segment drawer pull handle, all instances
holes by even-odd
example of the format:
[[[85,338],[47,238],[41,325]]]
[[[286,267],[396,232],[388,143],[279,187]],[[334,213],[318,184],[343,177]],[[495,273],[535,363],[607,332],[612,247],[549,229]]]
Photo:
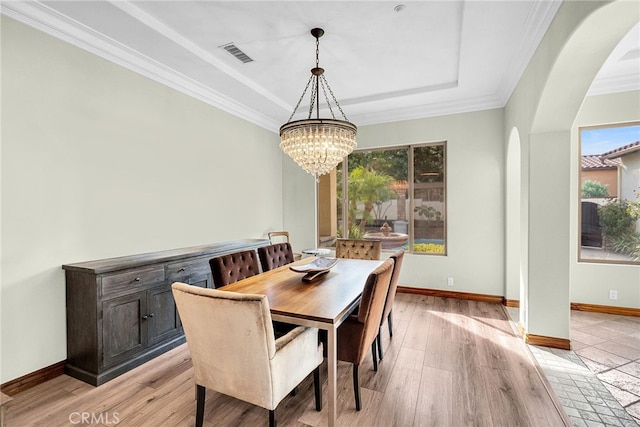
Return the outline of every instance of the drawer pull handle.
[[[141,280],[141,278],[139,277],[137,277],[133,280],[136,282],[142,281]]]
[[[142,320],[146,320],[148,317],[149,316],[146,315],[142,316]]]
[[[183,267],[184,268],[181,268],[177,271],[180,272],[178,273],[183,272],[187,270]]]
[[[154,317],[154,315],[155,314],[151,313],[149,315],[150,318]]]

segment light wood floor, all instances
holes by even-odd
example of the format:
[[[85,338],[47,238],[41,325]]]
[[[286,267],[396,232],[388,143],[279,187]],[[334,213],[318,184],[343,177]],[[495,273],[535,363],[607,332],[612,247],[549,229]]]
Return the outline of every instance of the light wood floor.
[[[571,425],[550,392],[545,379],[541,378],[526,346],[515,334],[501,305],[398,293],[394,310],[394,336],[391,341],[385,324],[383,332],[385,354],[377,373],[373,372],[370,359],[360,370],[363,410],[355,411],[352,388],[351,365],[339,363],[338,400],[338,426],[556,426]],[[7,406],[7,427],[88,425],[109,426],[193,426],[195,417],[195,390],[188,347],[184,345],[102,386],[95,388],[65,375],[16,395]],[[205,411],[205,426],[245,426],[268,425],[268,411],[208,390]],[[314,411],[312,382],[309,377],[300,387],[297,396],[285,398],[276,411],[280,426],[323,426],[327,424],[325,391],[323,412]]]

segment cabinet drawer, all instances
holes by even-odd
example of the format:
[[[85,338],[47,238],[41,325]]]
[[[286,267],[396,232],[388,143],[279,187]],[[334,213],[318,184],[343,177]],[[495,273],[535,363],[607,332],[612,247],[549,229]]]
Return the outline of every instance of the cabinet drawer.
[[[102,277],[102,293],[103,297],[116,295],[132,291],[140,290],[162,283],[165,278],[164,267],[161,265],[141,269],[129,270],[124,272],[106,275]]]
[[[185,277],[194,276],[202,276],[210,273],[210,267],[208,262],[209,258],[205,257],[206,258],[191,259],[167,264],[167,278],[169,282],[179,281]]]

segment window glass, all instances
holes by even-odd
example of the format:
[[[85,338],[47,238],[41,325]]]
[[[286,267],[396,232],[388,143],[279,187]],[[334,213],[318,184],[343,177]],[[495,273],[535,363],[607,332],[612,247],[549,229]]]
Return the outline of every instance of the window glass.
[[[398,193],[393,190],[395,184],[400,181],[406,183],[407,179],[408,148],[390,150],[360,151],[350,154],[348,158],[347,197],[347,228],[349,238],[377,238],[383,240],[383,246],[387,248],[403,246],[408,240],[406,229],[401,237],[395,230],[397,220],[406,221],[407,213],[403,203],[398,203]]]
[[[445,237],[446,225],[445,184],[445,144],[438,144],[413,148],[414,158],[413,162],[414,166],[413,194],[414,210],[414,252],[421,253],[442,254],[446,253]]]
[[[445,143],[438,143],[387,149],[365,150],[354,151],[337,169],[337,237],[382,240],[384,251],[400,248],[417,253],[446,255],[445,164]],[[344,176],[345,163],[348,173]]]
[[[640,122],[620,125],[585,127],[579,129],[580,149],[580,211],[579,261],[621,263],[640,263]]]

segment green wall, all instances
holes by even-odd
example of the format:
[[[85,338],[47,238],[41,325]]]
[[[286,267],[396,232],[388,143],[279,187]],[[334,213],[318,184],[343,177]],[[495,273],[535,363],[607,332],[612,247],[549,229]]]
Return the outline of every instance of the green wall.
[[[1,377],[2,383],[66,359],[65,290],[62,264],[246,238],[259,238],[282,226],[282,156],[277,135],[8,18],[2,17],[2,150]]]

